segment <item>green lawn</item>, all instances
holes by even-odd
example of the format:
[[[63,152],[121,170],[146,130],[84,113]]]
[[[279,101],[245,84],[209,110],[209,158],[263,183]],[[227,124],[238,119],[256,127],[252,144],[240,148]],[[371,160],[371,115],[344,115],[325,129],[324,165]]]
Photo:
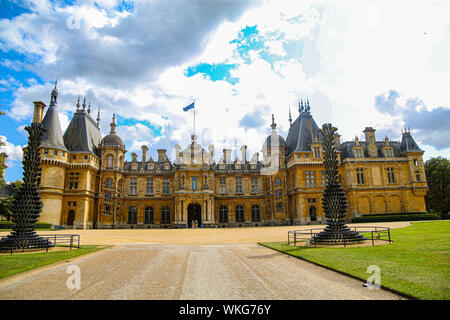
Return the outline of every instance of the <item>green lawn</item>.
[[[90,246],[86,245],[84,246],[80,246],[80,249],[76,249],[69,251],[60,251],[44,253],[37,253],[5,255],[0,255],[0,279],[16,274],[64,260],[76,257],[85,254],[97,251],[109,246]]]
[[[428,221],[426,222],[416,222],[405,228],[391,230],[391,236],[395,243],[372,247],[334,248],[294,247],[283,242],[259,243],[265,246],[334,269],[359,278],[366,281],[370,274],[366,273],[368,265],[378,265],[381,270],[381,286],[389,288],[420,299],[450,299],[450,221]]]

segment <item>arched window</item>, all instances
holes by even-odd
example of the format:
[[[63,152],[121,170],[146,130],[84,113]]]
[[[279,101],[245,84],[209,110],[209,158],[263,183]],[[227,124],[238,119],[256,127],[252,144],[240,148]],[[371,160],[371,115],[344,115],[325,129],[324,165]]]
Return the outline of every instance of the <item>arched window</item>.
[[[167,206],[163,206],[161,210],[161,224],[170,224],[170,208]]]
[[[128,211],[128,224],[137,224],[137,208],[135,207],[130,207]]]
[[[258,205],[253,205],[252,208],[252,222],[260,222],[260,209]]]
[[[241,205],[237,205],[235,209],[236,221],[237,222],[244,222],[244,209]]]
[[[281,180],[278,176],[275,180],[275,186],[277,187],[281,186]]]
[[[219,223],[227,223],[228,221],[228,208],[225,206],[223,205],[219,207]]]
[[[108,169],[112,169],[113,167],[113,159],[114,159],[112,155],[108,155],[107,158],[107,167]]]
[[[153,207],[146,207],[144,212],[144,216],[145,224],[153,224],[154,222],[154,211]]]

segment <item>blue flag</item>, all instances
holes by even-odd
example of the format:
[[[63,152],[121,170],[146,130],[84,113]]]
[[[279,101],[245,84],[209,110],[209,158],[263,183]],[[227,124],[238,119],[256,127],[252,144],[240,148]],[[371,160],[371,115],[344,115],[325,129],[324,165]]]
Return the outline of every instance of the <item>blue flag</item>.
[[[194,108],[194,101],[193,103],[183,108],[183,111],[187,111],[193,108]]]

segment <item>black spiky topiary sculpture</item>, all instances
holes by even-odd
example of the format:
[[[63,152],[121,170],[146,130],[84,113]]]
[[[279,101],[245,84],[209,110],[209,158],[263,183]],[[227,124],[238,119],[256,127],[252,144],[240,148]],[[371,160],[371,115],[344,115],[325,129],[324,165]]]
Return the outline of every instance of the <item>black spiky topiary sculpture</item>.
[[[326,185],[322,200],[322,206],[324,210],[327,224],[325,229],[311,239],[312,243],[332,243],[357,242],[367,240],[363,235],[355,231],[350,230],[345,224],[345,220],[348,205],[345,194],[338,179],[338,160],[336,151],[333,142],[333,138],[337,129],[328,123],[323,125],[321,130],[319,131],[323,139],[324,159],[326,178]]]
[[[16,249],[41,248],[53,245],[43,238],[38,236],[35,230],[35,225],[39,217],[43,206],[37,188],[37,178],[40,171],[39,165],[40,163],[40,156],[39,149],[41,137],[45,131],[41,123],[33,123],[25,128],[29,135],[27,148],[24,151],[22,165],[23,163],[23,183],[14,197],[11,212],[12,210],[13,231],[6,237],[0,241],[0,249]]]

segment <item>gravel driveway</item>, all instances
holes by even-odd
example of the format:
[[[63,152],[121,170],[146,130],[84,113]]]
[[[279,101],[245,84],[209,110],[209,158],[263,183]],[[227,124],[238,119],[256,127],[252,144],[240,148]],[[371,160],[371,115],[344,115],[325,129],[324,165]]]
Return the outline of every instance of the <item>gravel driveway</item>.
[[[281,253],[253,244],[178,245],[156,244],[123,244],[115,247],[7,278],[0,281],[0,299],[125,299],[262,299],[400,299],[400,297],[385,291],[365,288],[361,282]],[[65,272],[70,265],[76,265],[80,268],[81,282],[81,289],[68,289],[66,283],[70,274]]]

